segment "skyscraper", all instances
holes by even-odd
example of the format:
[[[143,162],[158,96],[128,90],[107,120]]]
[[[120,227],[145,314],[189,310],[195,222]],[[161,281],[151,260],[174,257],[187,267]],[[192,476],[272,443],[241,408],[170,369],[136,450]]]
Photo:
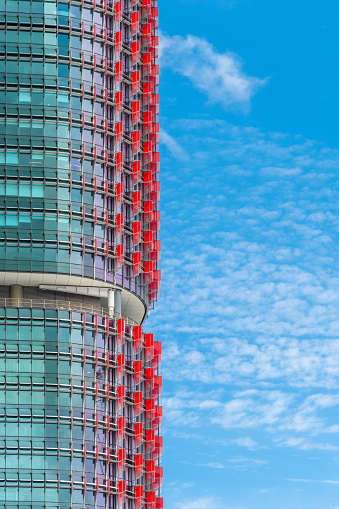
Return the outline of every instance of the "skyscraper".
[[[161,344],[153,340],[153,334],[142,332],[142,323],[156,300],[159,288],[158,123],[157,11],[156,0],[0,0],[0,11],[0,318],[0,508],[120,509],[162,509],[161,486],[161,381],[160,370]]]

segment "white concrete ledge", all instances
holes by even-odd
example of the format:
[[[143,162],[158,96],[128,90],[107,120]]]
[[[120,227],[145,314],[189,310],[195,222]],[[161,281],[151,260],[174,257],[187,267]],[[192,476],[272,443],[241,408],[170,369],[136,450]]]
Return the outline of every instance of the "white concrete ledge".
[[[27,272],[9,272],[0,272],[0,285],[7,286],[18,284],[24,286],[38,287],[51,285],[60,287],[60,293],[65,291],[61,288],[66,286],[94,288],[98,289],[117,289],[121,290],[121,314],[129,318],[140,325],[147,316],[147,307],[145,302],[138,296],[134,293],[122,287],[91,278],[87,278],[78,276],[71,276],[60,274],[51,274]],[[87,293],[91,295],[91,290]],[[83,296],[83,292],[78,292],[81,293]]]

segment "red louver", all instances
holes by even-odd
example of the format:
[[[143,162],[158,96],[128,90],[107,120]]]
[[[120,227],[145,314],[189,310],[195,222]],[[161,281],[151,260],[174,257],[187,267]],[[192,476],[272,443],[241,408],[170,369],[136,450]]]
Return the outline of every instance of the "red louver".
[[[140,44],[138,40],[137,42],[133,42],[131,45],[131,54],[132,52],[131,58],[131,62],[133,66],[136,65],[137,62],[139,58],[140,48]]]
[[[132,37],[135,36],[139,29],[139,24],[140,16],[139,11],[136,11],[131,13],[131,33]]]

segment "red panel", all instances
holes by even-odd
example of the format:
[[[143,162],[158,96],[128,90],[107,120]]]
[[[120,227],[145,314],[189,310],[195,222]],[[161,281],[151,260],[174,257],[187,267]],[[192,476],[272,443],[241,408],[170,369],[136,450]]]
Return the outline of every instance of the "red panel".
[[[120,32],[116,32],[114,37],[115,49],[115,54],[116,56],[121,52],[122,48],[122,31],[118,31]]]
[[[154,379],[154,369],[152,368],[146,368],[145,371],[146,386],[148,382],[148,391],[152,389],[153,387],[152,383]],[[145,344],[146,348],[151,346],[151,337],[150,340],[148,339],[151,335],[150,334],[144,335],[145,339]]]
[[[140,102],[139,100],[137,101],[132,102],[131,106],[132,112],[132,121],[133,125],[134,125],[140,121]]]
[[[137,62],[139,58],[140,49],[140,45],[139,41],[135,42],[132,42],[131,45],[132,61],[132,65],[135,65]]]
[[[143,486],[135,486],[135,497],[138,498],[143,498]]]
[[[135,416],[138,416],[142,410],[143,399],[143,395],[141,391],[134,393],[134,404]]]
[[[146,422],[150,422],[153,421],[154,415],[155,406],[154,405],[154,399],[152,398],[148,398],[150,399],[145,399],[145,403],[146,409],[145,414]]]
[[[141,252],[136,252],[134,253],[133,254],[133,267],[134,275],[140,273],[141,269]]]
[[[121,505],[124,503],[126,494],[126,481],[124,480],[120,481],[119,482],[118,488],[119,498],[119,505]]]
[[[144,112],[143,116],[143,120],[144,124],[152,124],[152,113],[151,111],[148,111]],[[147,85],[146,83],[145,85]],[[145,95],[145,92],[144,93]]]
[[[152,360],[154,352],[154,335],[150,333],[146,334],[144,334],[145,354],[145,358],[146,362],[148,362]],[[147,263],[149,262],[145,262],[145,264]]]
[[[118,440],[120,441],[124,438],[125,434],[125,417],[119,417],[118,420]]]
[[[122,109],[122,91],[120,91],[115,94],[116,115],[117,113],[118,115],[121,111]]]
[[[123,199],[124,187],[122,182],[118,183],[117,182],[115,190],[116,194],[117,205],[120,205]]]
[[[137,184],[140,180],[140,161],[134,161],[132,164],[133,179],[133,183],[134,185]]]
[[[152,158],[153,145],[151,141],[148,141],[143,143],[143,160],[144,164],[151,162]]]
[[[124,404],[125,394],[125,387],[123,386],[119,386],[117,387],[118,403],[118,409],[120,410]]]
[[[162,406],[155,406],[154,409],[154,414],[152,422],[152,426],[155,430],[156,429],[162,426]]]
[[[134,347],[137,354],[140,351],[142,343],[142,327],[141,325],[139,326],[134,326],[133,329],[133,333]]]
[[[154,398],[158,398],[161,396],[162,390],[162,377],[160,376],[155,376],[153,385],[154,387],[153,392],[152,394]],[[155,345],[154,348],[154,356],[152,362],[152,364],[156,356],[155,351]]]
[[[144,264],[144,271],[147,275],[147,273],[151,273],[153,269],[153,262],[151,261],[145,261]]]
[[[135,442],[135,447],[137,447],[142,443],[143,439],[143,424],[141,423],[136,423],[134,424]]]
[[[148,15],[149,16],[151,12],[151,0],[142,0],[142,3],[143,15],[146,16]]]
[[[122,122],[123,121],[116,123],[115,129],[116,141],[117,144],[121,143],[122,139],[122,131],[123,127]]]
[[[146,493],[146,509],[154,509],[155,507],[155,492],[153,491],[151,491]]]
[[[132,227],[133,233],[133,241],[134,245],[138,244],[141,240],[141,221],[137,221],[135,222],[134,222]]]
[[[156,498],[156,500],[155,509],[163,509],[163,498]]]
[[[144,242],[147,243],[151,243],[153,239],[153,232],[151,231],[145,231],[144,234]]]
[[[140,151],[140,131],[134,131],[131,133],[132,143],[132,151],[133,155]]]
[[[160,457],[161,457],[162,453],[163,445],[163,437],[159,436],[156,436],[154,440],[155,444],[153,457],[156,459]]]
[[[142,25],[142,42],[145,47],[151,43],[151,23],[147,23]]]
[[[144,82],[142,90],[144,100],[150,101],[150,97],[152,92],[152,86],[150,81],[146,81],[148,82]]]
[[[119,379],[124,375],[125,367],[125,355],[123,354],[119,354],[117,358],[118,375],[118,379]]]
[[[139,20],[140,16],[138,11],[131,13],[131,33],[132,37],[136,34],[139,29]]]
[[[145,220],[146,221],[148,222],[150,219],[150,213],[152,212],[153,208],[153,202],[149,200],[148,201],[144,201],[143,208],[144,208]]]
[[[122,172],[123,164],[123,153],[121,152],[117,152],[115,158],[116,167],[116,171],[117,177]]]
[[[146,430],[146,453],[149,454],[153,453],[153,452],[155,449],[155,445],[156,439],[154,430]]]
[[[142,361],[136,361],[133,363],[134,377],[134,381],[135,385],[137,385],[139,384],[141,380],[142,366]]]
[[[143,174],[144,182],[144,184],[150,184],[152,183],[153,175],[152,177],[152,172],[150,169],[149,171],[145,171]]]
[[[117,214],[116,220],[117,228],[117,235],[120,236],[122,232],[123,226],[123,213],[119,213],[121,214]]]
[[[118,344],[121,344],[124,337],[125,329],[125,322],[123,318],[116,320],[117,324],[117,334]]]
[[[152,58],[151,52],[147,52],[142,55],[142,59],[143,73],[145,75],[149,74],[151,72],[151,68]]]
[[[118,244],[116,248],[116,255],[117,267],[119,267],[122,265],[124,256],[124,248],[123,244]]]
[[[136,478],[138,478],[142,475],[143,471],[143,456],[142,454],[138,454],[134,456],[135,468],[135,474]]]
[[[161,488],[163,483],[163,468],[161,467],[155,467],[155,479],[154,486],[157,490]]]
[[[122,61],[119,61],[115,63],[115,82],[117,86],[122,80]]]
[[[155,464],[154,460],[150,460],[145,462],[146,478],[147,485],[148,484],[153,485],[153,484],[155,480]]]
[[[136,71],[131,74],[132,84],[132,93],[134,96],[137,92],[140,86],[140,71]]]
[[[115,21],[116,23],[120,23],[122,18],[122,0],[120,0],[114,5],[114,9]]]
[[[155,462],[154,460],[150,460],[145,462],[146,464],[146,473],[150,473],[155,472]]]
[[[135,486],[135,508],[137,509],[141,509],[142,505],[143,497],[143,486]]]
[[[139,191],[135,191],[132,196],[133,206],[133,214],[137,214],[140,210],[141,206],[141,192]]]
[[[125,450],[126,449],[122,448],[118,450],[118,470],[120,474],[124,469],[125,467],[125,459],[126,455]]]

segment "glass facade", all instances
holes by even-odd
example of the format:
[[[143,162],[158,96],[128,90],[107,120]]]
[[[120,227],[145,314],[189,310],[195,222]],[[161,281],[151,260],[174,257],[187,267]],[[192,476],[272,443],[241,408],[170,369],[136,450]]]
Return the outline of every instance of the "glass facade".
[[[153,340],[152,334],[141,335],[141,327],[126,326],[123,319],[116,320],[78,312],[7,307],[0,310],[0,507],[11,507],[110,508],[120,507],[133,508],[138,506],[138,493],[141,505],[143,495],[154,494],[159,487],[162,471],[157,464],[161,451],[162,442],[157,433],[161,424],[161,409],[159,402],[161,387],[160,367],[161,345]],[[156,507],[156,498],[144,507]]]
[[[40,509],[59,508],[162,509],[162,469],[160,465],[162,447],[161,426],[161,345],[125,310],[126,316],[100,299],[100,292],[90,300],[83,288],[107,288],[126,292],[149,309],[155,302],[160,288],[159,196],[157,22],[156,0],[1,0],[0,6],[0,256],[0,507]],[[53,277],[63,288],[64,307],[56,297],[41,298],[41,285],[51,284]],[[95,305],[101,312],[87,313],[71,303],[79,290],[84,308]],[[29,302],[22,297],[35,291],[37,297]]]
[[[0,130],[0,270],[58,273],[99,279],[128,288],[151,303],[156,299],[160,275],[157,269],[159,245],[158,237],[159,217],[157,206],[159,191],[158,181],[157,64],[156,11],[153,0],[145,0],[142,5],[132,0],[121,2],[85,2],[5,0],[0,5],[0,55],[3,62],[0,72],[0,114],[3,119]]]

